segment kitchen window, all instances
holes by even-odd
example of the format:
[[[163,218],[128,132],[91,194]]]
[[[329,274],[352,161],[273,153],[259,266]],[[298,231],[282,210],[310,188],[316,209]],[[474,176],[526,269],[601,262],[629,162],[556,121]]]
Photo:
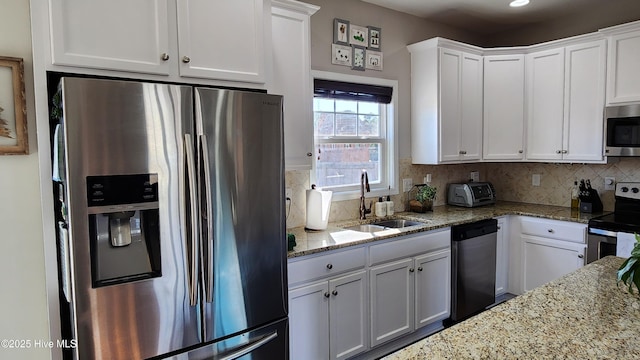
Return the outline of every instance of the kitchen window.
[[[314,97],[313,101],[314,123],[314,144],[315,154],[311,180],[320,188],[332,190],[336,200],[359,198],[361,173],[363,169],[367,171],[371,192],[366,197],[373,197],[398,193],[396,177],[397,172],[397,148],[395,138],[396,117],[394,109],[397,87],[397,81],[382,79],[314,71]]]

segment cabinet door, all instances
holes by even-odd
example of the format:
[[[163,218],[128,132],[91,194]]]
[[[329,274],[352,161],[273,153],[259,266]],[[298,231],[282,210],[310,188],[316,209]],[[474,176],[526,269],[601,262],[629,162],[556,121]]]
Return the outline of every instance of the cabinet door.
[[[414,291],[413,273],[416,271],[413,267],[413,259],[409,258],[395,262],[374,267],[370,269],[371,326],[371,347],[375,346],[409,332],[413,331]]]
[[[607,105],[628,102],[635,102],[640,101],[640,71],[638,71],[638,64],[640,64],[640,31],[635,31],[627,33],[615,35],[610,37],[607,77]]]
[[[483,139],[483,160],[523,160],[524,146],[524,55],[493,55],[484,57],[484,116]]]
[[[265,59],[264,44],[264,23],[263,0],[245,0],[223,1],[199,0],[177,0],[178,45],[180,61],[180,76],[259,83],[264,83],[264,63]]]
[[[307,11],[303,12],[293,11],[287,8],[279,8],[279,3],[274,1],[272,9],[272,40],[273,58],[272,67],[273,71],[269,86],[269,92],[284,96],[283,112],[284,120],[285,152],[285,166],[287,170],[310,170],[312,165],[313,143],[312,99],[313,95],[310,71],[310,16]]]
[[[415,282],[415,329],[446,318],[450,315],[451,273],[451,252],[448,248],[447,250],[426,254],[415,258],[415,267],[416,271]]]
[[[524,291],[528,291],[576,270],[584,265],[586,248],[584,244],[579,244],[524,235],[522,235],[523,243],[523,285]]]
[[[509,258],[507,222],[505,218],[498,218],[498,224],[496,254],[496,286],[495,290],[496,296],[501,295],[507,292],[508,282],[508,262]]]
[[[440,132],[439,144],[440,150],[440,161],[444,162],[451,161],[456,161],[460,159],[461,106],[460,92],[461,80],[461,71],[462,53],[447,49],[439,49],[440,63],[439,62],[440,70],[439,79],[440,93],[440,116],[439,120]]]
[[[330,326],[330,349],[331,359],[344,359],[365,351],[368,347],[367,345],[368,341],[367,337],[368,331],[366,291],[366,271],[362,270],[339,278],[333,279],[329,281],[329,289],[331,293],[329,322]],[[323,357],[315,357],[319,359]]]
[[[329,359],[329,297],[330,295],[327,281],[322,281],[294,289],[289,291],[289,312],[290,338],[289,343],[291,359]]]
[[[569,46],[565,49],[566,55],[565,106],[563,138],[564,148],[567,152],[564,156],[564,160],[577,161],[603,161],[603,113],[605,97],[604,91],[605,87],[606,44],[605,39],[584,44]]]
[[[564,110],[564,48],[533,53],[528,55],[526,64],[527,72],[528,106],[527,127],[527,159],[536,160],[555,160],[562,159],[563,150],[562,137]]]
[[[483,98],[483,60],[481,56],[463,53],[462,55],[461,98],[461,110],[460,145],[461,159],[466,161],[471,160],[480,160],[482,155]]]
[[[147,0],[133,1],[123,0],[101,1],[71,0],[50,0],[52,61],[54,65],[65,65],[92,68],[168,75],[169,71],[169,59],[172,55],[169,50],[169,33],[167,0]]]

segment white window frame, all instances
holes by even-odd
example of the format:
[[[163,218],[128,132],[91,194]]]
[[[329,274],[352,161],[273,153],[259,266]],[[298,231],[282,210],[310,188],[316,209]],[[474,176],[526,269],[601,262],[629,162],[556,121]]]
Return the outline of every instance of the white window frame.
[[[399,193],[399,181],[397,178],[399,174],[397,130],[398,118],[397,106],[398,102],[398,81],[385,79],[322,71],[312,70],[312,75],[313,79],[320,79],[383,86],[391,87],[393,90],[391,103],[387,104],[386,123],[380,129],[387,132],[385,137],[387,146],[383,146],[384,161],[381,164],[381,180],[386,179],[378,184],[370,184],[371,192],[365,193],[365,197],[372,200],[381,196],[396,195]],[[333,201],[337,201],[357,199],[360,197],[360,190],[358,185],[357,189],[346,189],[339,187],[325,187],[322,189],[333,191]],[[317,156],[313,156],[313,161],[312,168],[310,172],[310,179],[312,184],[316,182],[316,168]],[[314,134],[313,140],[314,142],[314,152],[316,143]]]

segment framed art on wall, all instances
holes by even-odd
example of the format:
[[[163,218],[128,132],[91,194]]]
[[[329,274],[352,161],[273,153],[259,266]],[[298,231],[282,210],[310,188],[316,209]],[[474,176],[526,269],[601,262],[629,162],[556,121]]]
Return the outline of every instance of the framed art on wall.
[[[349,43],[356,46],[367,47],[368,43],[368,29],[365,27],[351,24],[349,27]]]
[[[364,71],[365,69],[365,51],[366,51],[364,47],[356,46],[352,46],[353,50],[352,61],[352,68],[353,70],[357,70]]]
[[[348,66],[352,66],[352,49],[350,46],[346,46],[334,44],[332,44],[332,64],[339,65]]]
[[[0,155],[7,154],[28,154],[28,141],[26,115],[26,108],[23,59],[19,58],[5,57],[0,57]]]
[[[381,29],[377,27],[369,26],[368,27],[368,39],[369,37],[368,48],[370,49],[379,50],[377,51],[381,50]]]
[[[335,17],[334,21],[333,42],[334,44],[349,45],[349,21],[336,18]]]
[[[381,71],[383,70],[383,56],[382,52],[366,50],[366,63],[365,65],[366,69]]]

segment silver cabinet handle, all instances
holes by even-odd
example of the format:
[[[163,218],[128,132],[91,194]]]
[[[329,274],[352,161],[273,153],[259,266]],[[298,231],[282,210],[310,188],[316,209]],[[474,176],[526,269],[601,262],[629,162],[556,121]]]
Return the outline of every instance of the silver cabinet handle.
[[[161,60],[166,61],[168,61],[170,57],[168,53],[163,53],[161,56]]]
[[[418,267],[418,271],[421,271],[419,272],[423,271],[423,268],[422,267]]]
[[[329,298],[330,296],[329,292],[326,292],[323,294],[325,298]]]
[[[309,157],[313,156],[313,153],[309,152],[305,155],[307,155]]]
[[[556,150],[556,154],[560,154],[563,152],[560,150]]]
[[[568,152],[568,150],[562,150],[563,155],[564,154],[567,154]]]
[[[585,257],[584,256],[583,254],[579,254],[578,257],[579,258],[581,259]]]
[[[518,153],[521,154],[523,153],[523,150],[518,150]]]
[[[460,155],[464,155],[467,154],[467,151],[462,150],[460,151],[459,152]]]
[[[330,270],[331,269],[333,268],[333,265],[329,263],[329,264],[326,265],[326,268]]]
[[[332,295],[337,296],[338,294],[337,290],[333,290],[332,293]]]
[[[415,270],[414,268],[410,268],[409,271],[410,272],[412,273],[416,271]]]
[[[548,229],[548,231],[547,229],[548,233],[552,233],[556,232],[552,229]]]
[[[184,63],[189,63],[191,61],[190,57],[186,56],[183,56],[182,61]]]

